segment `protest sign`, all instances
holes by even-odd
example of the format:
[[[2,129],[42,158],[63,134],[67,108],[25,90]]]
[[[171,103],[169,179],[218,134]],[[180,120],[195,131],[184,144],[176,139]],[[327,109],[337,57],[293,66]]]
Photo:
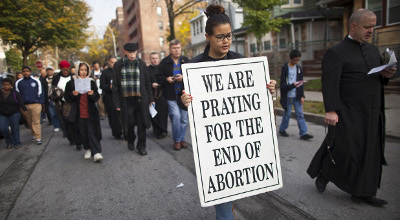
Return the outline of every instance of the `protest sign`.
[[[272,94],[266,89],[266,84],[270,81],[269,77],[268,62],[266,57],[258,57],[221,61],[183,64],[182,69],[185,91],[192,95],[193,100],[188,109],[191,135],[200,201],[202,206],[210,206],[282,188],[282,179],[273,108]]]

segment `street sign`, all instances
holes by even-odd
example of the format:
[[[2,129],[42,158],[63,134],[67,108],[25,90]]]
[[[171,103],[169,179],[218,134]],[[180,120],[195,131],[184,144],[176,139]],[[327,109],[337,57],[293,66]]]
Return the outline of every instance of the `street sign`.
[[[189,122],[195,163],[198,188],[201,206],[210,206],[282,188],[282,178],[273,107],[273,98],[271,93],[267,90],[266,85],[270,81],[269,74],[268,62],[266,57],[257,57],[222,61],[182,64],[182,71],[185,89],[194,99],[188,107]]]
[[[38,68],[36,69],[41,69],[43,67],[43,63],[39,61],[38,60],[35,64],[35,66]]]

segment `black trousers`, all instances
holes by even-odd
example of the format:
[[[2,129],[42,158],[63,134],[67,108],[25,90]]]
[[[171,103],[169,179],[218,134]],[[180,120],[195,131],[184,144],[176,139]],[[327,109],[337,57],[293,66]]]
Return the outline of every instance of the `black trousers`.
[[[103,96],[103,100],[108,117],[109,126],[110,126],[112,131],[112,135],[115,137],[119,137],[122,135],[121,122],[121,118],[118,117],[117,112],[115,109],[111,94],[104,94]]]
[[[127,110],[128,121],[126,122],[128,126],[128,129],[126,137],[125,137],[129,143],[134,143],[135,139],[136,139],[135,130],[135,126],[137,126],[137,132],[138,140],[136,146],[137,150],[145,149],[146,147],[146,127],[142,120],[141,107],[140,98],[134,97],[128,97],[130,98],[125,98]]]
[[[153,133],[156,135],[166,134],[167,133],[168,119],[168,105],[166,100],[162,95],[157,99],[155,101],[155,108],[157,112],[157,115],[151,120],[153,129]]]
[[[81,143],[80,139],[78,137],[78,122],[74,123],[69,123],[71,122],[66,121],[62,115],[62,112],[58,111],[56,111],[56,113],[60,123],[60,126],[64,136],[67,136],[67,138],[69,141],[78,145],[82,144]]]
[[[79,118],[79,137],[82,143],[85,150],[91,150],[92,156],[93,156],[97,153],[102,153],[100,141],[98,139],[95,134],[93,126],[90,118]]]

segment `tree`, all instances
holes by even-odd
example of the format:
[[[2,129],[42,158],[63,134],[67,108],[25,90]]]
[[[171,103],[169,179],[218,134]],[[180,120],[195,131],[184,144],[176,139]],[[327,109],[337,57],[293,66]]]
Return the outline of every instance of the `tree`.
[[[285,2],[281,0],[233,0],[233,2],[238,3],[240,7],[242,7],[245,14],[244,21],[242,26],[249,27],[247,31],[248,33],[252,33],[256,36],[258,46],[262,46],[261,43],[261,38],[267,33],[271,31],[280,32],[280,28],[281,26],[290,22],[290,19],[284,19],[280,17],[272,18],[272,13],[274,6],[281,5]]]
[[[84,31],[88,26],[90,20],[89,13],[90,7],[82,0],[2,0],[0,3],[0,36],[4,42],[9,43],[16,44],[17,48],[21,51],[23,58],[23,64],[27,66],[27,59],[28,55],[34,53],[37,49],[42,48],[48,45],[56,46],[60,48],[68,48],[76,46],[86,38]]]
[[[176,32],[176,39],[178,39],[181,43],[182,48],[185,48],[191,41],[191,32],[189,20],[199,15],[199,11],[196,11],[191,14],[187,14],[183,16],[178,19],[178,24]]]
[[[7,65],[10,66],[13,71],[18,70],[20,70],[23,64],[22,59],[21,53],[18,49],[14,48],[11,48],[11,49],[5,52]]]
[[[167,7],[169,22],[170,34],[167,38],[168,42],[174,39],[176,39],[175,30],[175,18],[185,13],[193,13],[193,10],[190,10],[193,6],[201,2],[203,2],[203,0],[185,0],[183,4],[179,4],[180,0],[165,0]]]

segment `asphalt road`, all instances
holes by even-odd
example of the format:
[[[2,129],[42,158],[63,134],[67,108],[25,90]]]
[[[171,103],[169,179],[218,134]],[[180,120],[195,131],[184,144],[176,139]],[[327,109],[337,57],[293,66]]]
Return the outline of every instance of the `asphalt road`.
[[[215,219],[215,212],[213,207],[204,208],[200,207],[192,152],[190,147],[177,152],[172,149],[172,136],[159,140],[155,139],[148,129],[148,156],[142,157],[135,152],[129,151],[124,141],[112,139],[106,119],[102,123],[103,138],[102,143],[104,162],[98,163],[83,159],[84,151],[77,151],[74,147],[68,146],[68,141],[62,138],[61,132],[53,133],[50,126],[44,125],[43,145],[37,146],[30,142],[29,132],[21,127],[21,139],[25,146],[18,150],[7,150],[2,139],[0,146],[0,219]],[[377,208],[353,203],[348,195],[329,183],[326,193],[321,194],[316,191],[313,180],[308,177],[305,171],[311,158],[324,138],[324,127],[309,123],[309,131],[316,137],[310,141],[299,140],[296,121],[291,120],[288,132],[291,136],[288,138],[278,137],[283,175],[283,188],[276,191],[235,201],[234,206],[236,215],[235,219],[382,219],[400,219],[400,195],[398,187],[400,183],[398,176],[400,151],[399,139],[387,139],[386,156],[390,166],[383,169],[382,189],[378,191],[378,196],[388,200],[390,204],[384,208]],[[280,116],[276,121],[280,124]],[[176,187],[182,183],[183,187]]]

